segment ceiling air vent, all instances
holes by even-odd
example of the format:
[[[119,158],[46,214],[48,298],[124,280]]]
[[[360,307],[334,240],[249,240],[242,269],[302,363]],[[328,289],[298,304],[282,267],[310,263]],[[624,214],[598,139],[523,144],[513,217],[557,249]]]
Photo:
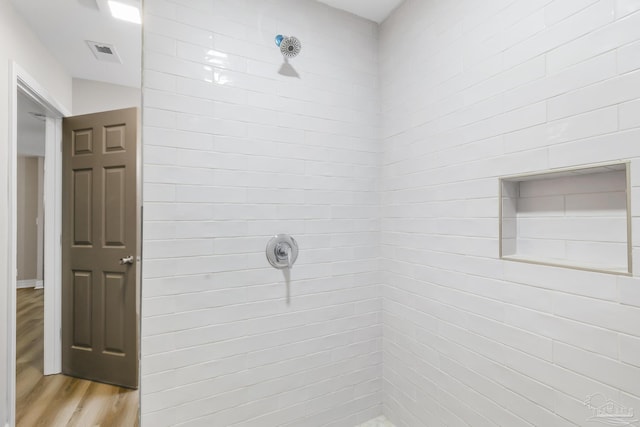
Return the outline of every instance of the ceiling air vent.
[[[109,44],[96,42],[86,40],[87,43],[90,49],[93,53],[97,60],[105,62],[122,63],[122,62],[114,46]]]

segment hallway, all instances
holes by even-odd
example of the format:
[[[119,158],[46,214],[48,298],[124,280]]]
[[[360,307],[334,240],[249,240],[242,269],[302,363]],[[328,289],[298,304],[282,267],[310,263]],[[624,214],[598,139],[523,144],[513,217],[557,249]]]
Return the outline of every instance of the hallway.
[[[138,391],[74,378],[62,375],[42,376],[43,352],[43,290],[27,289],[18,289],[17,305],[17,392],[16,425],[25,427],[40,426],[54,427],[61,426],[137,426]]]

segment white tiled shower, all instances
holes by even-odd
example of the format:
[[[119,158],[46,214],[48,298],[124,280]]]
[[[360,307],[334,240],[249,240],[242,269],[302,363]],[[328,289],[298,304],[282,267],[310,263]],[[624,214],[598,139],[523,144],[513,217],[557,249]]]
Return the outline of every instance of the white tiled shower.
[[[314,425],[357,425],[381,414],[382,354],[379,187],[379,100],[377,62],[377,25],[311,1],[155,1],[145,2],[144,174],[145,220],[143,315],[143,423],[155,426],[180,424],[220,426]],[[282,272],[268,265],[264,248],[272,235],[289,233],[299,242],[300,254],[287,283]],[[296,35],[303,43],[303,54],[290,61],[289,75],[297,72],[301,78],[279,75],[284,60],[274,42],[276,34]]]
[[[603,162],[630,161],[633,215],[638,212],[640,139],[640,4],[637,0],[407,0],[381,26],[309,0],[145,0],[144,61],[144,268],[142,320],[142,425],[353,427],[383,414],[398,427],[447,426],[597,426],[596,400],[640,412],[640,282],[632,277],[499,260],[498,177]],[[268,264],[263,251],[271,235],[288,232],[298,240],[301,254],[288,279]],[[302,54],[285,65],[272,40],[276,34],[296,35],[303,42]],[[637,217],[632,217],[632,242],[638,244]]]

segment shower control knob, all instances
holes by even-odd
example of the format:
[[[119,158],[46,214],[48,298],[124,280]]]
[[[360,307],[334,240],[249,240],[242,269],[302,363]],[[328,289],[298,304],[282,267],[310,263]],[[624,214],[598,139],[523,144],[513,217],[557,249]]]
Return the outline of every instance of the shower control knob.
[[[298,244],[294,238],[285,234],[280,234],[273,237],[268,243],[266,249],[266,256],[270,264],[277,269],[291,269],[298,256]]]

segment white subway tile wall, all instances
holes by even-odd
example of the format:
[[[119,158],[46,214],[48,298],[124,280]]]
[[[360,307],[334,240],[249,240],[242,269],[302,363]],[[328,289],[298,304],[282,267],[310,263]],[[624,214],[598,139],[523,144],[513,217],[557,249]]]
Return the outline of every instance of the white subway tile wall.
[[[633,0],[467,0],[445,1],[407,0],[380,28],[380,72],[383,121],[382,214],[382,252],[386,286],[383,290],[384,413],[397,427],[447,426],[587,426],[598,397],[640,412],[640,279],[498,260],[498,177],[591,163],[631,160],[634,262],[640,268],[638,201],[640,185],[640,2]],[[597,235],[609,230],[592,226],[587,232]],[[570,200],[578,210],[584,201],[576,196]]]
[[[383,414],[398,427],[448,426],[585,426],[598,396],[640,412],[640,281],[636,278],[502,261],[498,257],[498,177],[598,162],[631,160],[634,265],[640,266],[640,90],[640,3],[636,0],[407,0],[381,27],[309,0],[149,0],[145,2],[144,93],[144,269],[142,319],[142,423],[151,426],[353,427]],[[289,280],[268,265],[263,250],[271,235],[284,232],[296,236],[302,250]],[[279,33],[300,37],[303,54],[285,64],[272,40]]]
[[[142,291],[142,423],[146,426],[309,426],[352,427],[382,414],[382,295],[379,262],[379,171],[381,156],[376,24],[309,0],[145,0],[144,39],[144,277]],[[288,284],[283,273],[272,268],[265,258],[265,247],[272,234],[293,234],[301,248]],[[276,34],[296,35],[304,45],[300,56],[285,63],[274,41]]]

